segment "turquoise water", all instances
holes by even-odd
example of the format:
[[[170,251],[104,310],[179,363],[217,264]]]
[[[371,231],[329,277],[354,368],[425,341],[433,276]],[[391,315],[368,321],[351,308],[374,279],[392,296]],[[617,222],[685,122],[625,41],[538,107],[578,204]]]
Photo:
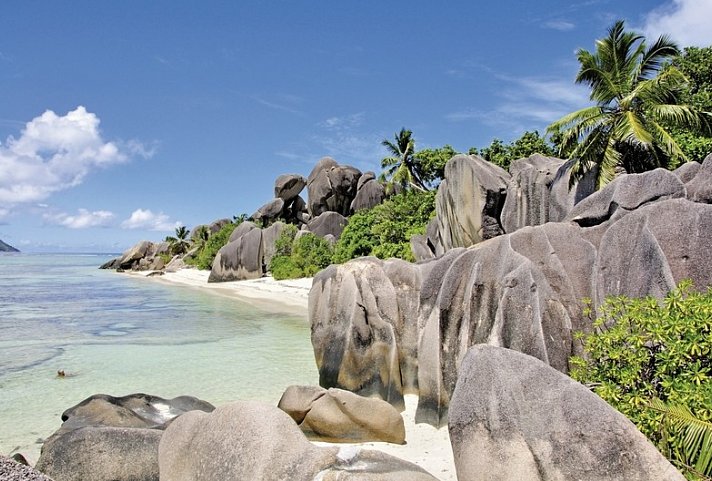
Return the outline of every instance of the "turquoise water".
[[[275,403],[289,384],[317,384],[318,377],[311,346],[309,326],[305,316],[262,311],[239,301],[189,287],[175,286],[97,269],[109,256],[0,254],[0,454],[22,452],[35,462],[39,454],[40,442],[60,426],[60,413],[94,393],[103,393],[116,396],[142,392],[169,398],[181,395],[193,395],[217,405],[237,399],[254,399]],[[60,368],[68,375],[63,378],[56,376]]]

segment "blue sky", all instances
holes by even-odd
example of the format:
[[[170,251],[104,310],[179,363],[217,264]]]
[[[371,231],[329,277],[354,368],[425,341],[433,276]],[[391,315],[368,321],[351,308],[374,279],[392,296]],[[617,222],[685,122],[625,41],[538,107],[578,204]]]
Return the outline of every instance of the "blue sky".
[[[274,178],[286,172],[307,175],[317,160],[326,155],[364,170],[378,170],[384,152],[379,142],[404,127],[413,130],[418,148],[452,145],[459,151],[488,145],[494,137],[511,141],[527,130],[543,130],[553,119],[588,104],[586,91],[572,84],[577,68],[574,52],[579,47],[590,49],[616,19],[625,19],[630,27],[652,36],[668,32],[681,45],[712,45],[712,31],[704,22],[712,18],[712,0],[577,0],[473,2],[375,1],[222,1],[190,2],[129,0],[120,2],[7,0],[0,21],[0,238],[24,251],[120,252],[142,239],[161,240],[179,224],[191,226],[244,212],[248,214],[272,198]]]

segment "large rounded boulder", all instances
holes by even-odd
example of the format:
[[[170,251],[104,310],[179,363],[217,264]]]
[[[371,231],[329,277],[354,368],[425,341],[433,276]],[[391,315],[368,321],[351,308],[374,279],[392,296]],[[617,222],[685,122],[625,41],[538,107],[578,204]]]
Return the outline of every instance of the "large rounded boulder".
[[[636,428],[629,420],[584,386],[535,358],[509,349],[482,345],[471,348],[463,361],[451,404],[448,426],[459,481],[549,481],[553,480],[608,481],[618,480],[635,481],[681,481],[685,479]]]

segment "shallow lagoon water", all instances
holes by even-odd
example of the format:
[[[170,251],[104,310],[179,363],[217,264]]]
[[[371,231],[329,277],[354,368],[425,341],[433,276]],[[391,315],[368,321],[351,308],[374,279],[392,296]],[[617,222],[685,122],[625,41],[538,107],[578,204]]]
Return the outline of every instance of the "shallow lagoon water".
[[[170,398],[181,395],[192,395],[218,405],[237,399],[261,400],[275,404],[286,387],[291,384],[317,384],[318,376],[311,347],[309,326],[305,316],[263,311],[240,301],[189,287],[175,286],[97,269],[110,257],[102,256],[0,254],[0,454],[22,452],[33,462],[39,457],[40,442],[59,427],[61,412],[93,394],[102,393],[118,396],[139,392]],[[64,370],[67,377],[57,377],[57,370]]]

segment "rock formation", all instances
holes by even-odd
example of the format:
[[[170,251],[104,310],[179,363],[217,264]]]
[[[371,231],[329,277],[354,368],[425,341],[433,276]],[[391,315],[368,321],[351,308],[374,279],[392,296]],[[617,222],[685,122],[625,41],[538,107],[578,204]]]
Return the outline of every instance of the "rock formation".
[[[401,444],[405,444],[405,429],[403,419],[396,409],[385,401],[374,398],[366,398],[348,391],[333,388],[327,389],[315,386],[289,386],[281,398],[278,407],[290,415],[308,437],[318,440],[342,442],[357,442],[380,441]]]
[[[44,443],[36,468],[57,481],[87,480],[102,481],[158,481],[158,445],[166,425],[177,416],[192,410],[211,411],[215,408],[210,404],[192,397],[182,396],[169,400],[145,394],[135,394],[118,398],[105,395],[94,395],[62,413],[63,425]]]
[[[677,174],[660,169],[640,174],[622,175],[603,189],[574,204],[570,199],[560,205],[571,208],[564,221],[523,227],[466,248],[448,248],[442,256],[414,264],[400,295],[396,277],[378,259],[360,259],[324,270],[315,277],[309,301],[312,338],[322,386],[343,388],[367,395],[378,394],[399,407],[401,393],[408,387],[420,393],[416,420],[441,425],[445,419],[464,354],[471,345],[486,344],[510,348],[535,357],[562,372],[567,372],[569,356],[580,353],[580,345],[572,340],[575,332],[590,332],[592,319],[584,314],[583,299],[592,299],[594,309],[609,295],[662,296],[683,279],[691,279],[698,287],[712,285],[712,264],[707,253],[712,245],[712,205],[691,201],[686,186],[705,173],[704,166],[686,169],[687,184]],[[478,162],[462,157],[456,170],[472,172]],[[452,221],[441,222],[440,215],[451,216],[450,210],[439,210],[437,225],[453,226]],[[419,243],[423,250],[432,246],[430,228],[426,240]],[[464,224],[446,229],[453,233]],[[549,208],[556,195],[549,193]]]
[[[228,243],[219,250],[213,262],[208,282],[219,282],[260,278],[264,273],[263,258],[262,230],[250,222],[243,222],[233,232]]]
[[[0,479],[7,481],[52,481],[50,478],[30,467],[24,464],[15,461],[0,454]]]
[[[437,481],[434,477],[415,465],[380,452],[348,448],[320,448],[309,442],[289,415],[277,408],[253,402],[235,402],[218,408],[210,414],[194,411],[177,418],[167,429],[161,440],[158,457],[162,481],[223,481],[229,479],[259,481],[309,481],[317,479],[329,480],[372,481],[384,480],[395,481]]]
[[[463,360],[451,404],[448,424],[459,481],[507,481],[511,480],[526,481],[578,480],[585,481],[619,480],[640,481],[681,481],[685,479],[636,428],[630,421],[587,388],[536,359],[512,350],[483,345],[471,348]]]
[[[20,252],[19,250],[0,240],[0,252]]]

